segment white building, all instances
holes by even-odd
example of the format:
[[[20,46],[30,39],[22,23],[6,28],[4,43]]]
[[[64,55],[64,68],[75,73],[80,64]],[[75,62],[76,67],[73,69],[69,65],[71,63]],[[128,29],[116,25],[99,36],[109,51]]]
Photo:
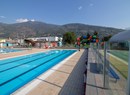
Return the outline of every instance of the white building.
[[[3,43],[7,42],[6,41],[6,39],[0,39],[0,48],[4,47],[3,46]]]
[[[34,41],[42,41],[51,42],[55,42],[62,41],[62,37],[53,37],[49,36],[51,37],[40,37],[32,38],[28,38],[26,39],[30,39]]]

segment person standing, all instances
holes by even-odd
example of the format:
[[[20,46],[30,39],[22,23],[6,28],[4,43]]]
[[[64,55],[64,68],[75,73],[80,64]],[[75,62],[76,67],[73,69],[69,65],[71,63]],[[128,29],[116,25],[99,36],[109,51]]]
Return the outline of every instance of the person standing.
[[[81,37],[77,38],[77,43],[79,51],[80,51],[80,38]]]

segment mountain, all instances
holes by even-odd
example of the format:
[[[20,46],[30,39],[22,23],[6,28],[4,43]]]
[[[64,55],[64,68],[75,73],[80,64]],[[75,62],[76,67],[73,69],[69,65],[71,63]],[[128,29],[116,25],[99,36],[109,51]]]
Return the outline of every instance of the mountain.
[[[21,38],[32,37],[51,36],[49,35],[54,36],[61,36],[66,32],[70,31],[75,32],[77,36],[79,36],[84,35],[88,33],[92,34],[95,31],[97,31],[101,37],[102,36],[109,35],[109,34],[113,35],[119,32],[123,31],[123,29],[112,28],[110,27],[97,26],[89,25],[78,23],[73,23],[62,25],[57,25],[45,23],[36,21],[32,22],[33,21],[29,21],[27,22],[11,24],[0,23],[0,38],[9,38],[7,37],[14,38]]]

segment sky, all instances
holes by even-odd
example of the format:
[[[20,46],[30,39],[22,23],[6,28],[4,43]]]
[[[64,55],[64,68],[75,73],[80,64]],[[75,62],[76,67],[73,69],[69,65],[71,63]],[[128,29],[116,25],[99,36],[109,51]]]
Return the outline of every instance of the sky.
[[[126,29],[124,28],[130,28],[130,0],[0,0],[0,22],[5,23],[11,24],[12,23],[18,23],[30,21],[39,21],[47,23],[61,25],[71,23],[81,23],[90,25],[103,26],[110,27]]]

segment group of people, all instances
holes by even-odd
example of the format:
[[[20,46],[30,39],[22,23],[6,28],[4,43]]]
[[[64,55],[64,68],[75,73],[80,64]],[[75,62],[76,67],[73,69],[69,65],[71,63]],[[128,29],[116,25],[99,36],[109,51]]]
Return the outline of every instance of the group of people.
[[[88,34],[77,38],[76,44],[78,47],[79,52],[80,50],[81,45],[84,47],[88,48],[91,42],[92,43],[98,43],[99,42],[98,33],[97,34],[96,30],[92,36],[88,33]]]

